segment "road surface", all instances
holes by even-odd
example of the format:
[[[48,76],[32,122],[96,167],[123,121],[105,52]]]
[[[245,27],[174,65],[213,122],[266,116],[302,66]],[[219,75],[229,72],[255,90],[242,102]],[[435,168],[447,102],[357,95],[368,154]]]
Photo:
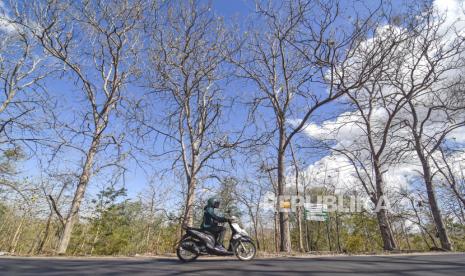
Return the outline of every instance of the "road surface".
[[[179,262],[173,258],[44,258],[32,258],[0,257],[0,275],[131,275],[243,275],[370,275],[376,274],[383,275],[465,275],[465,254],[440,254],[436,255],[402,255],[380,256],[349,256],[327,257],[293,258],[271,258],[259,259],[249,262],[241,262],[233,258],[216,259],[200,258],[196,262],[185,264]]]

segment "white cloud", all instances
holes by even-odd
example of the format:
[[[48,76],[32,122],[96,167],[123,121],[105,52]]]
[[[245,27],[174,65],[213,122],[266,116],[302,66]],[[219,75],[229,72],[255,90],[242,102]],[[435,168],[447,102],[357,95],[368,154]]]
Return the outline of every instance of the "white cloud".
[[[351,163],[347,159],[340,155],[336,154],[332,154],[327,156],[326,156],[308,167],[301,175],[301,184],[302,188],[310,189],[313,188],[323,187],[333,191],[336,193],[343,193],[349,190],[355,190],[360,182],[355,175],[354,169]]]
[[[456,142],[461,143],[465,143],[465,127],[460,127],[450,132],[447,137],[449,138],[447,139],[453,140]]]
[[[458,30],[462,30],[465,24],[464,12],[465,10],[465,2],[460,0],[435,0],[433,3],[433,7],[438,11],[439,15],[444,17],[446,21],[445,22],[443,31],[447,31],[444,29],[452,26]]]
[[[0,33],[9,34],[14,33],[16,30],[15,26],[9,22],[8,22],[9,14],[8,10],[3,1],[0,0]]]
[[[336,119],[317,124],[311,123],[302,131],[314,140],[334,140],[336,149],[350,149],[358,152],[368,170],[364,177],[373,178],[371,174],[367,138],[363,122],[359,111],[341,113]],[[306,170],[306,183],[311,186],[325,185],[341,192],[361,189],[360,182],[355,174],[355,170],[345,157],[335,151],[309,166]],[[439,47],[450,46],[456,34],[456,30],[464,34],[465,26],[464,15],[464,1],[450,0],[436,0],[433,5],[437,10],[440,17],[446,20],[439,30],[444,35],[436,49],[432,46],[430,56],[434,56]],[[420,175],[421,167],[414,153],[410,152],[397,165],[390,165],[383,176],[386,183],[385,190],[389,193],[393,194],[409,190],[409,184],[415,181]],[[449,127],[446,119],[448,115],[438,109],[432,115],[425,126],[424,137],[437,137]],[[435,93],[435,99],[426,94],[415,97],[416,106],[420,120],[425,118],[431,103],[448,100],[451,96],[450,91],[444,89],[443,93]],[[374,130],[379,132],[385,124],[387,112],[397,102],[395,97],[390,104],[385,105],[384,103],[373,109],[373,114],[370,121]],[[415,52],[409,45],[399,47],[400,53],[405,54],[403,66],[401,75],[408,77],[412,67],[408,64],[414,60],[413,56]],[[364,43],[364,47],[368,47],[377,39],[381,39],[391,31],[400,33],[400,29],[393,29],[389,26],[384,26],[378,30],[378,37],[369,39]],[[465,127],[453,131],[446,137],[461,143],[465,143]],[[429,68],[428,60],[424,59],[420,61],[416,71],[417,76],[413,81],[420,82],[424,80],[422,68]],[[405,144],[405,140],[396,138],[388,141],[388,152]],[[395,87],[387,86],[382,88],[383,95],[395,95]],[[411,115],[402,110],[399,115],[399,122],[403,120],[411,121]],[[451,70],[446,75],[449,79],[462,74],[456,70]],[[406,130],[401,130],[396,134],[402,138],[411,134]],[[457,121],[465,120],[465,112],[455,114]],[[444,82],[439,82],[436,86],[432,87],[432,91],[439,91]],[[453,164],[462,164],[465,158],[453,159]],[[408,89],[409,84],[407,80],[404,87]],[[354,68],[355,74],[358,69]]]

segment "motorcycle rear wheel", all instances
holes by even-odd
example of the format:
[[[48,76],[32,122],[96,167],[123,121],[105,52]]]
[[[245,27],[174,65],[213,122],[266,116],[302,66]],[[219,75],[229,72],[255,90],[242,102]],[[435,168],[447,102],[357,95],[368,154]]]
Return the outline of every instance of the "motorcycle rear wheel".
[[[199,256],[199,254],[195,253],[183,248],[183,244],[185,246],[195,246],[195,242],[192,239],[189,238],[181,240],[176,250],[176,254],[179,259],[183,262],[190,262],[196,260]]]

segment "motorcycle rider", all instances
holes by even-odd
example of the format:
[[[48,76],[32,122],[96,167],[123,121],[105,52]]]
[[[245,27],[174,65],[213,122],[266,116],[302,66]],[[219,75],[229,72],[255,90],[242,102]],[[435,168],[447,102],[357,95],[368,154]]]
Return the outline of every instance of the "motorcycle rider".
[[[215,235],[216,239],[216,247],[222,250],[226,250],[223,245],[223,242],[226,229],[225,227],[218,225],[218,223],[226,222],[229,220],[224,217],[219,216],[215,214],[214,209],[220,207],[220,201],[216,198],[211,198],[207,200],[207,204],[204,208],[204,214],[203,221],[201,227],[202,229],[207,231]]]

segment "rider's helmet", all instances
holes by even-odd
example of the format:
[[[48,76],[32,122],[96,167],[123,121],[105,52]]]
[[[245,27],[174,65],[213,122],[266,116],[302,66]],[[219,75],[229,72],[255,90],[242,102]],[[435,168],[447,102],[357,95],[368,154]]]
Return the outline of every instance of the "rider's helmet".
[[[215,208],[219,208],[220,204],[220,200],[214,197],[213,197],[209,199],[208,200],[208,206]]]

